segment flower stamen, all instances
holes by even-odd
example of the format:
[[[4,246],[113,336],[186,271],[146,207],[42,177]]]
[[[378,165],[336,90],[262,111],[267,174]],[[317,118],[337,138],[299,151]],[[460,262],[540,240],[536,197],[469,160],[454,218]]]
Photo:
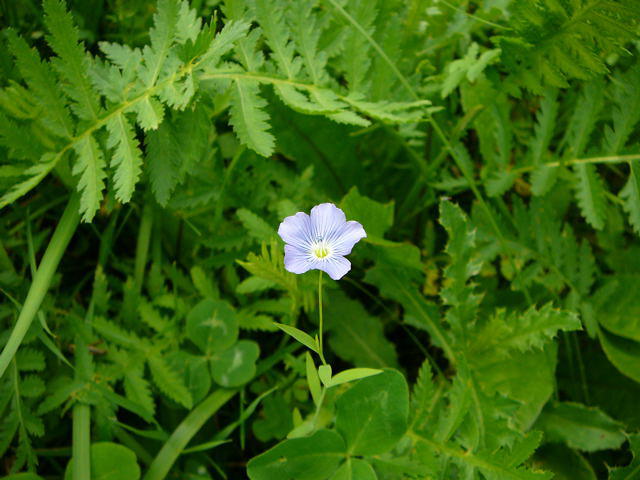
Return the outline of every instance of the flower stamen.
[[[312,255],[319,259],[324,259],[330,255],[331,251],[328,245],[323,241],[321,241],[312,246]]]

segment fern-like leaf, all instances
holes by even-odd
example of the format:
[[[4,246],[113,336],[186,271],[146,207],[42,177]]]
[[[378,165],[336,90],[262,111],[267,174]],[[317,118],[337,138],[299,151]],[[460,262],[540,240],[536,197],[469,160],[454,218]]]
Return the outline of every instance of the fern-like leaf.
[[[94,91],[88,77],[88,72],[90,68],[90,61],[79,38],[79,32],[73,21],[71,14],[67,11],[64,2],[60,0],[44,0],[45,23],[50,33],[46,39],[58,56],[51,61],[60,77],[65,80],[65,91],[69,97],[74,102],[72,106],[75,114],[82,119],[95,121],[99,117],[100,107],[98,95]]]
[[[213,36],[204,30],[202,34],[204,38],[203,42],[207,41],[208,47],[200,58],[198,68],[205,70],[210,70],[216,67],[223,56],[232,50],[236,43],[246,37],[250,24],[245,21],[237,21],[231,20],[226,23],[221,31],[217,35]]]
[[[473,322],[474,312],[481,299],[479,295],[475,294],[473,286],[466,283],[479,272],[482,264],[475,256],[475,230],[471,228],[469,219],[458,206],[448,201],[441,201],[440,206],[440,222],[448,233],[449,239],[445,250],[449,255],[451,260],[450,264],[445,270],[444,275],[448,280],[448,284],[441,292],[441,296],[444,302],[452,307],[447,314],[447,319],[457,330],[461,329],[461,324]]]
[[[607,71],[605,61],[606,55],[621,51],[625,44],[635,37],[640,19],[640,3],[615,0],[577,0],[569,2],[550,0],[521,0],[513,3],[512,20],[517,35],[497,37],[503,52],[503,61],[513,74],[518,83],[537,93],[546,85],[564,88],[568,86],[568,81],[575,78],[584,80]]]
[[[326,26],[327,22],[320,20],[314,12],[315,0],[300,1],[296,9],[289,9],[290,17],[289,17],[293,32],[293,38],[302,59],[306,73],[314,84],[319,85],[324,85],[328,76],[325,69],[328,58],[327,52],[319,50],[319,44],[321,35]]]
[[[208,138],[210,127],[208,114],[204,108],[170,114],[157,130],[148,133],[146,138],[147,148],[147,166],[151,183],[151,188],[159,204],[165,206],[169,200],[176,186],[185,179],[185,175],[192,171],[197,163],[205,156],[209,147]],[[189,130],[188,136],[182,133]]]
[[[534,349],[541,348],[556,335],[557,331],[569,331],[581,329],[581,322],[575,313],[554,309],[551,304],[547,304],[538,310],[534,306],[521,315],[507,315],[504,310],[498,310],[495,314],[477,333],[469,350],[470,354],[476,358],[482,358],[484,352],[489,352],[493,355],[497,355],[505,358],[513,351],[525,352]]]
[[[173,371],[163,358],[157,355],[151,355],[147,360],[154,382],[165,395],[188,409],[192,408],[193,400],[191,394],[185,385],[184,382],[175,371]]]
[[[105,186],[104,179],[106,178],[104,157],[101,149],[96,140],[91,135],[87,135],[74,144],[74,149],[77,155],[72,171],[73,175],[79,175],[78,185],[78,189],[81,193],[80,200],[80,209],[83,221],[87,222],[91,222],[96,212],[99,208],[103,195],[103,190]]]
[[[41,161],[26,169],[23,173],[27,178],[21,181],[16,182],[0,199],[0,208],[9,205],[27,193],[40,183],[53,169],[57,164],[61,157],[59,154],[46,153],[42,157]],[[80,173],[82,169],[80,165],[78,173]],[[104,167],[103,162],[101,167]],[[103,175],[102,180],[105,179]],[[102,182],[102,189],[104,184]]]
[[[577,201],[583,215],[589,224],[595,229],[600,230],[604,227],[606,215],[606,192],[604,184],[594,165],[586,164],[579,164],[574,166],[574,170],[576,178],[575,188]]]
[[[636,65],[623,75],[615,77],[613,81],[615,86],[614,93],[615,106],[612,112],[613,126],[605,126],[605,151],[611,155],[618,154],[624,147],[635,126],[640,120],[640,65]]]
[[[19,371],[40,371],[44,370],[46,366],[44,354],[39,350],[32,348],[21,348],[16,355],[16,360]]]
[[[260,241],[271,241],[275,236],[275,231],[272,226],[259,216],[248,210],[243,208],[238,210],[237,213],[238,217],[249,234],[257,240]]]
[[[134,334],[125,330],[114,323],[102,317],[94,317],[93,327],[106,339],[119,345],[130,348],[142,348],[144,343]]]
[[[107,123],[107,129],[109,133],[107,145],[109,148],[114,149],[113,156],[110,163],[115,170],[114,178],[115,182],[116,198],[125,204],[130,200],[141,173],[142,160],[133,129],[124,114],[120,113],[113,116]]]
[[[438,400],[436,393],[436,386],[434,382],[433,375],[430,363],[430,359],[426,359],[423,363],[418,372],[418,377],[411,393],[411,420],[416,429],[420,430],[422,417],[429,408],[430,405],[433,408]]]
[[[563,141],[568,145],[568,152],[572,157],[581,156],[589,144],[591,136],[603,105],[602,82],[591,82],[585,86],[571,118],[570,125]],[[595,166],[588,164],[581,163],[574,166],[576,196],[581,212],[590,225],[599,230],[604,227],[606,211],[606,203],[605,188],[602,180],[597,171]]]
[[[64,98],[55,86],[57,82],[54,74],[47,62],[42,62],[36,50],[30,49],[24,40],[16,35],[15,31],[8,29],[7,34],[10,48],[15,58],[17,67],[32,93],[42,108],[43,122],[52,132],[61,137],[70,138],[74,132],[74,125],[64,103]]]
[[[143,407],[152,414],[155,412],[155,405],[149,383],[144,377],[144,368],[142,368],[142,364],[139,364],[126,369],[124,376],[124,386],[127,398]]]
[[[157,11],[154,15],[154,25],[150,32],[150,45],[143,48],[143,64],[140,71],[140,77],[146,88],[150,88],[156,83],[162,72],[163,67],[168,58],[170,49],[175,39],[179,10],[179,5],[177,0],[159,0],[157,6]]]
[[[545,155],[553,136],[556,120],[559,105],[557,99],[557,90],[553,89],[548,89],[541,100],[539,110],[536,115],[536,122],[534,126],[534,133],[530,145],[531,162],[535,165],[539,165],[544,159]]]
[[[629,162],[630,174],[627,183],[620,193],[620,197],[624,200],[624,207],[629,216],[629,221],[636,233],[640,235],[640,160],[633,160]]]
[[[267,104],[265,100],[261,97],[259,84],[255,81],[244,79],[234,81],[232,88],[232,99],[230,113],[230,120],[235,132],[242,143],[262,156],[268,157],[273,153],[275,141],[274,137],[269,131],[269,116],[264,110]]]
[[[267,0],[257,0],[254,6],[256,13],[264,34],[272,51],[272,57],[275,61],[279,70],[283,72],[287,79],[294,79],[298,74],[302,65],[301,59],[295,55],[294,45],[289,35],[288,29],[284,23],[284,13],[280,3]]]

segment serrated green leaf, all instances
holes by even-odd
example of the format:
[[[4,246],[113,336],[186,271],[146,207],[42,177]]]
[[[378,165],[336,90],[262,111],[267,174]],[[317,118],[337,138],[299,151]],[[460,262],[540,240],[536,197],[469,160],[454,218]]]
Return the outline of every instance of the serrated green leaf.
[[[113,149],[113,155],[110,164],[112,168],[115,168],[114,179],[116,198],[126,204],[131,198],[141,174],[142,166],[141,152],[138,146],[133,129],[124,114],[119,114],[111,117],[107,124],[107,129],[109,133],[107,144],[108,148]]]
[[[95,139],[90,134],[78,140],[74,145],[74,149],[77,155],[72,171],[73,175],[79,175],[78,184],[78,189],[81,193],[80,198],[80,211],[82,215],[82,220],[86,222],[91,222],[100,206],[100,203],[103,197],[103,190],[105,186],[104,180],[106,177],[104,156],[100,147]]]
[[[165,395],[188,409],[192,408],[193,402],[192,397],[183,380],[167,363],[160,355],[150,355],[147,360],[153,380],[158,387]]]
[[[177,0],[159,0],[157,4],[157,10],[154,16],[154,24],[149,34],[151,44],[143,49],[143,64],[140,68],[140,77],[145,86],[149,88],[155,84],[163,72],[163,68],[169,57],[169,51],[176,37],[176,33],[178,21],[179,9],[180,5]]]
[[[625,467],[619,467],[611,469],[610,472],[609,480],[638,480],[640,473],[640,434],[629,435],[629,443],[633,458],[629,465]]]
[[[582,214],[590,225],[597,230],[601,230],[605,224],[606,212],[607,206],[605,193],[606,191],[602,179],[593,165],[587,164],[579,164],[574,166],[576,197]]]
[[[79,40],[79,32],[73,21],[71,14],[67,11],[65,3],[60,0],[45,0],[43,4],[45,15],[44,20],[49,33],[46,39],[58,56],[52,60],[54,67],[58,73],[65,81],[64,89],[67,94],[74,102],[72,108],[79,117],[86,120],[96,120],[100,112],[99,96],[93,91],[88,75],[90,60]]]
[[[135,365],[125,369],[124,380],[124,385],[126,396],[128,399],[140,405],[145,409],[152,414],[155,412],[155,402],[154,402],[149,382],[144,377],[144,370],[142,365]]]
[[[250,24],[245,21],[231,20],[226,22],[223,28],[213,39],[210,43],[208,48],[201,58],[201,64],[203,68],[210,67],[215,67],[219,62],[221,57],[230,51],[236,42],[244,38],[247,34]]]
[[[157,129],[159,125],[162,121],[164,116],[164,109],[161,103],[152,97],[146,97],[136,103],[134,107],[137,117],[137,121],[139,124],[145,131]]]
[[[16,357],[17,368],[21,371],[41,371],[45,369],[45,358],[43,353],[39,350],[28,348],[22,348],[16,353]]]
[[[7,35],[12,53],[15,57],[16,63],[31,92],[35,95],[38,101],[42,106],[42,112],[44,116],[44,123],[55,133],[60,136],[70,138],[73,134],[74,126],[59,90],[53,86],[57,83],[50,65],[46,62],[42,62],[36,50],[30,49],[24,40],[16,34],[13,30],[9,29]]]
[[[485,183],[488,197],[497,197],[501,196],[511,188],[518,176],[514,171],[504,170],[501,170],[492,172],[492,173]]]
[[[532,307],[521,315],[507,315],[504,309],[497,310],[491,319],[475,333],[469,349],[470,355],[480,358],[487,354],[507,357],[512,350],[523,352],[533,349],[541,348],[552,339],[560,331],[569,331],[581,329],[581,323],[576,313],[555,309],[549,303],[538,309]]]
[[[257,240],[260,241],[269,241],[275,237],[276,233],[273,227],[258,215],[245,208],[242,208],[237,210],[238,217],[249,234]]]
[[[245,145],[264,157],[268,157],[273,153],[275,142],[273,135],[269,131],[269,116],[264,110],[267,104],[265,100],[260,96],[259,82],[244,79],[234,81],[232,85],[232,90],[230,114],[230,121],[241,143]]]
[[[619,193],[620,197],[624,200],[624,208],[629,216],[629,222],[633,228],[636,234],[640,235],[640,161],[636,160],[631,160],[629,163],[630,174],[626,185]]]

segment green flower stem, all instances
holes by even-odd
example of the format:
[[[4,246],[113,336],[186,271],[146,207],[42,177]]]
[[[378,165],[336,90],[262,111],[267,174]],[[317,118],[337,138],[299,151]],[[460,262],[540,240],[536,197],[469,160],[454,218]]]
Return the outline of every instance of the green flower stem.
[[[52,278],[56,271],[59,263],[79,223],[80,218],[79,211],[79,197],[74,194],[69,201],[43,256],[15,325],[7,343],[0,355],[0,379],[3,376],[9,364],[13,358],[39,309],[49,288]]]
[[[186,416],[157,454],[143,480],[163,480],[169,472],[178,457],[192,438],[200,429],[208,419],[212,416],[234,396],[239,391],[236,389],[217,389]]]
[[[82,403],[75,403],[73,410],[73,439],[72,449],[73,471],[73,480],[91,480],[91,463],[90,448],[91,444],[90,435],[90,419],[91,413],[89,405]]]
[[[141,222],[137,240],[134,273],[134,284],[137,295],[141,292],[148,255],[150,243],[153,224],[153,201],[147,195],[141,216]]]
[[[319,322],[318,346],[318,350],[319,356],[323,364],[326,365],[327,363],[324,357],[323,348],[323,314],[322,291],[322,286],[323,272],[321,269],[319,272],[318,295]]]

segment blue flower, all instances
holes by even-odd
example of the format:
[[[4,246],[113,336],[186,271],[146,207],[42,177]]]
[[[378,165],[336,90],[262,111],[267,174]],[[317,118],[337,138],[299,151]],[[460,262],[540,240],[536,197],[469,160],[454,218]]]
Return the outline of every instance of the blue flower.
[[[349,254],[356,243],[367,235],[361,224],[355,221],[346,221],[346,217],[343,211],[331,203],[323,203],[312,208],[310,215],[300,212],[283,220],[277,232],[286,244],[284,262],[286,270],[293,273],[301,274],[309,270],[316,269],[324,271],[334,280],[339,280],[350,270],[351,264],[344,256]]]

